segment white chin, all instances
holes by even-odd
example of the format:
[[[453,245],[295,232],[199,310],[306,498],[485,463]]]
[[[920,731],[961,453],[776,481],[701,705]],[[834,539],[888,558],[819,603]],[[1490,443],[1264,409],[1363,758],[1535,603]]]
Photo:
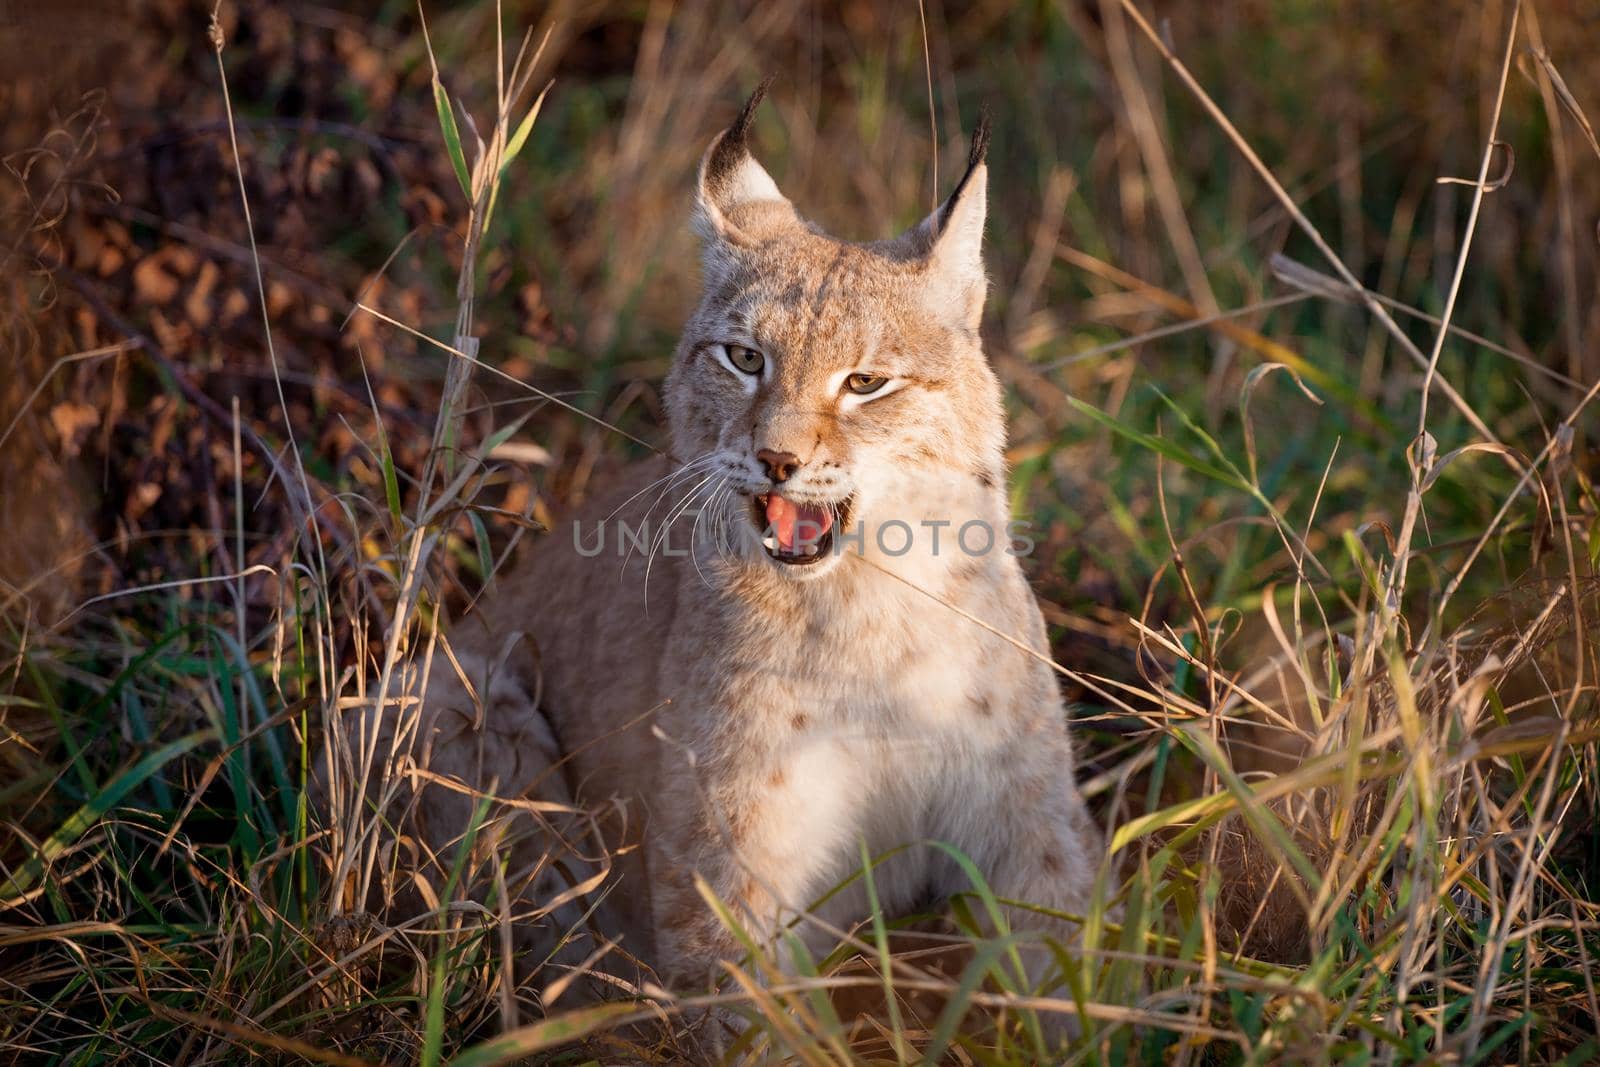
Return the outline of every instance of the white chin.
[[[762,552],[760,556],[761,561],[787,579],[798,582],[803,582],[813,580],[831,572],[838,567],[841,561],[839,554],[830,550],[815,561],[800,565],[782,562]]]

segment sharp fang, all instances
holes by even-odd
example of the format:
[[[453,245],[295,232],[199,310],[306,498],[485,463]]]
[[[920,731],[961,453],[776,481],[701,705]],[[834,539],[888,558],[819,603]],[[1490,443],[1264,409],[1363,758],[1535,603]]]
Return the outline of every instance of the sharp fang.
[[[775,537],[770,535],[763,538],[762,543],[767,550],[774,552],[778,551],[778,543]]]

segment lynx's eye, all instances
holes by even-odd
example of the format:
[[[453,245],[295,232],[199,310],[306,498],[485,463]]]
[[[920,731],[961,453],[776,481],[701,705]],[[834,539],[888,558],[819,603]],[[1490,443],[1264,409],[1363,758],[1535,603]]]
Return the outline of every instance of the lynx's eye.
[[[736,344],[724,344],[719,346],[728,362],[736,369],[744,373],[754,375],[762,372],[765,362],[763,354],[757,350]]]
[[[845,380],[845,386],[851,393],[865,396],[879,392],[889,381],[887,376],[859,373],[855,373],[848,376]]]

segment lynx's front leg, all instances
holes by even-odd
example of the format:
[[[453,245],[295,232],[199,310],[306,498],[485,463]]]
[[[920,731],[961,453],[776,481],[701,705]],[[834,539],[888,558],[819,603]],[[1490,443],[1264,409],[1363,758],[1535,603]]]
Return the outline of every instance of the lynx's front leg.
[[[732,921],[788,970],[788,950],[777,935],[831,878],[830,850],[837,856],[840,841],[849,842],[839,792],[802,800],[794,794],[795,768],[773,758],[747,753],[740,769],[713,767],[697,778],[684,770],[662,793],[670,799],[672,814],[659,815],[650,860],[654,925],[660,978],[678,991],[691,994],[719,985],[736,997],[740,989],[727,979],[725,962],[737,964],[746,954],[745,945],[701,893],[702,884],[727,910]],[[690,1014],[685,1020],[716,1059],[747,1023],[735,1010],[708,1010]],[[746,965],[745,972],[758,983],[764,981],[765,968]],[[795,931],[803,937],[808,931],[803,925]]]
[[[1095,881],[1104,854],[1101,840],[1073,780],[1073,759],[1065,731],[1052,716],[1030,727],[984,760],[991,773],[987,787],[977,786],[964,798],[946,798],[967,807],[954,818],[953,832],[946,837],[974,859],[996,896],[1081,916],[1093,908]],[[1006,921],[1014,932],[1037,932],[1073,950],[1082,942],[1080,925],[1026,908],[1006,908]],[[1055,968],[1055,956],[1040,944],[1022,950],[1030,990],[1037,992]],[[1048,1035],[1057,1042],[1078,1032],[1077,1020],[1062,1013],[1040,1015]],[[952,891],[970,890],[963,875],[956,875]]]
[[[696,885],[697,875],[757,942],[773,946],[782,966],[788,961],[776,934],[816,897],[846,874],[858,830],[862,784],[854,762],[836,744],[815,734],[803,714],[787,715],[782,731],[758,738],[747,736],[725,749],[728,756],[676,774],[670,788],[671,810],[659,823],[658,847],[652,855],[652,875],[657,884],[654,907],[658,951],[667,977],[689,988],[723,976],[720,960],[737,960],[746,953],[739,940],[706,903]],[[809,943],[819,935],[803,923],[795,931]]]

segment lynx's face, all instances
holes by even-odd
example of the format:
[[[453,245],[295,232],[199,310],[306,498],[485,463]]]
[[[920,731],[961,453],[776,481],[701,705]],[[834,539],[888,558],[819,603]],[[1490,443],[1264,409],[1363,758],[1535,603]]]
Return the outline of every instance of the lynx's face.
[[[982,353],[976,331],[985,287],[979,251],[983,218],[982,130],[975,140],[973,164],[950,201],[918,227],[897,240],[863,246],[826,237],[801,220],[744,146],[748,114],[715,142],[702,163],[697,223],[706,240],[704,296],[686,327],[666,389],[674,454],[690,467],[712,510],[732,513],[730,547],[749,561],[795,578],[817,578],[840,564],[839,540],[868,538],[884,524],[963,515],[964,500],[994,494],[1001,482],[1004,429],[999,386]]]

